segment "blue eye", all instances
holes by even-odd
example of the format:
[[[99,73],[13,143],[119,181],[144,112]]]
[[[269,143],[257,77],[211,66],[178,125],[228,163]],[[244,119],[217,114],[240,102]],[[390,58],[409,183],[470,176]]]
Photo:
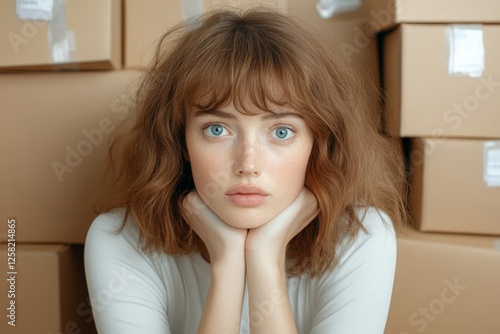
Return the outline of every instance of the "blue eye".
[[[222,126],[218,125],[213,125],[215,126],[210,126],[210,131],[214,136],[218,136],[222,134],[224,129],[223,128]]]
[[[281,140],[285,140],[290,138],[293,134],[293,131],[289,128],[281,126],[274,129],[273,133],[276,138]]]
[[[223,135],[226,135],[228,132],[223,125],[219,124],[211,124],[213,125],[209,125],[204,128],[206,134],[211,137],[219,137]]]

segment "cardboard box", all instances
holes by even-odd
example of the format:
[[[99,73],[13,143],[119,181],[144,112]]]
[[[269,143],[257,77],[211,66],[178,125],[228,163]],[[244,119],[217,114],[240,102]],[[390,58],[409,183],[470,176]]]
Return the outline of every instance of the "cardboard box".
[[[0,42],[0,70],[58,70],[62,69],[77,70],[92,70],[115,69],[121,68],[122,12],[122,2],[118,0],[102,0],[68,1],[57,0],[53,2],[55,7],[46,12],[32,4],[45,2],[24,1],[29,6],[36,7],[30,11],[32,15],[20,17],[39,18],[52,18],[48,20],[21,19],[16,12],[16,1],[4,1],[0,16],[0,31],[5,32]]]
[[[394,31],[385,36],[383,42],[383,83],[387,97],[385,116],[386,131],[391,135],[405,137],[455,137],[500,138],[500,61],[500,47],[498,43],[500,36],[500,25],[485,25],[477,27],[465,26],[466,30],[449,25],[402,24]],[[484,67],[481,75],[466,70],[466,65],[478,72],[481,63]],[[465,34],[472,32],[463,39],[456,34],[450,37],[451,32]],[[455,51],[450,51],[450,40],[454,41]],[[484,45],[484,57],[480,55],[481,45]],[[469,75],[455,73],[462,70]]]
[[[205,11],[218,8],[234,9],[256,5],[264,6],[286,12],[288,7],[288,0],[240,0],[236,1],[222,0],[202,0],[202,8],[196,8],[195,2],[192,3],[193,7],[182,7],[189,2],[178,0],[146,0],[142,1],[134,0],[125,0],[125,39],[124,66],[128,69],[141,69],[147,66],[153,58],[156,45],[161,36],[171,28],[180,23],[185,19],[197,14],[201,14],[200,10]]]
[[[411,167],[411,209],[416,226],[422,231],[500,235],[500,185],[498,181],[500,177],[500,141],[488,141],[468,139],[428,139],[413,139],[410,157]],[[492,184],[497,179],[497,185]]]
[[[15,252],[8,248],[14,245],[0,244],[0,260],[7,272],[6,274],[7,284],[2,283],[0,295],[2,314],[2,320],[0,324],[0,332],[5,334],[18,333],[96,333],[86,287],[83,263],[83,246],[53,245],[15,245]],[[8,269],[7,263],[14,263],[12,269]],[[10,254],[15,253],[15,258]]]
[[[359,97],[366,100],[366,105],[371,106],[371,110],[374,122],[378,124],[380,122],[382,111],[382,106],[380,102],[380,71],[377,38],[365,29],[367,24],[366,15],[368,6],[366,2],[362,2],[359,8],[354,11],[339,14],[330,19],[324,19],[319,16],[316,6],[317,2],[311,1],[293,0],[289,0],[289,6],[288,13],[292,16],[304,21],[316,28],[318,33],[324,34],[322,37],[331,42],[335,49],[334,51],[339,53],[346,58],[349,65],[357,77],[361,78],[361,82],[365,84],[364,90],[365,94]]]
[[[444,235],[409,231],[406,236],[400,237],[398,245],[398,255],[396,275],[390,311],[385,333],[390,334],[443,334],[447,333],[460,334],[480,333],[489,334],[500,333],[500,291],[499,287],[500,277],[500,239],[491,237]]]
[[[47,243],[84,243],[87,230],[95,216],[91,201],[107,151],[108,136],[114,131],[116,122],[124,116],[134,95],[134,85],[140,73],[129,71],[108,71],[102,72],[11,74],[0,75],[0,154],[1,158],[0,169],[0,220],[5,221],[12,216],[19,222],[16,238],[18,242]],[[6,224],[0,224],[0,240],[5,240]]]
[[[345,54],[354,72],[363,78],[363,82],[368,83],[366,90],[367,104],[373,106],[374,120],[380,122],[381,108],[378,88],[380,80],[377,39],[365,30],[368,5],[364,1],[356,11],[341,14],[333,19],[323,20],[318,14],[316,7],[316,2],[311,2],[299,0],[275,0],[271,1],[253,0],[240,0],[236,1],[220,0],[204,0],[205,8],[235,8],[262,4],[299,18],[317,27],[319,32],[323,32],[326,38],[330,38],[338,45],[338,49]],[[138,1],[134,0],[125,0],[125,67],[131,69],[142,69],[149,64],[154,53],[156,44],[161,36],[170,28],[184,19],[182,1],[178,0],[163,1],[157,0]]]
[[[500,22],[500,3],[496,0],[479,0],[472,2],[469,0],[371,0],[367,2],[370,7],[369,14],[371,27],[376,31],[386,30],[391,28],[400,23],[478,23],[496,23]]]

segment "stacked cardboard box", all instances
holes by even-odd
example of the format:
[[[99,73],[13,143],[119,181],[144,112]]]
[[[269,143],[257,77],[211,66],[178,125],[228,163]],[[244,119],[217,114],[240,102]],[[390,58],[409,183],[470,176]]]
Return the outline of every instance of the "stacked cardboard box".
[[[498,316],[500,308],[500,290],[498,286],[500,279],[500,244],[498,238],[491,236],[482,236],[426,233],[411,231],[405,236],[399,239],[398,250],[397,274],[393,292],[393,298],[385,334],[413,334],[422,333],[443,334],[448,333],[461,334],[480,333],[491,334],[498,333],[500,328],[500,320]]]
[[[414,23],[446,21],[440,23],[500,22],[498,3],[492,0],[479,0],[472,9],[466,0],[439,0],[446,9],[438,13],[432,0],[400,1],[395,5],[383,0],[373,0],[373,8],[364,3],[354,14],[344,13],[339,19],[321,20],[316,11],[316,3],[297,0],[206,0],[199,2],[175,0],[100,0],[72,1],[54,0],[52,8],[45,8],[42,1],[17,1],[5,6],[0,14],[0,27],[8,36],[0,44],[0,72],[9,72],[0,75],[0,149],[1,163],[0,208],[2,214],[0,258],[3,264],[16,259],[9,278],[15,276],[1,293],[2,304],[7,310],[15,302],[16,328],[3,321],[0,325],[1,332],[92,333],[94,329],[83,275],[82,248],[87,230],[95,215],[91,199],[107,149],[107,140],[130,106],[138,78],[151,59],[158,40],[167,29],[192,16],[213,8],[238,8],[261,5],[303,18],[331,33],[348,57],[354,70],[369,80],[379,81],[377,44],[372,31],[399,27],[386,35],[384,79],[391,106],[386,113],[387,132],[397,136],[413,136],[414,148],[413,196],[420,230],[475,233],[500,233],[494,217],[498,214],[498,188],[483,186],[484,175],[477,160],[482,158],[485,139],[500,138],[498,113],[488,111],[498,106],[500,74],[494,42],[498,35],[496,25],[482,27],[486,61],[483,76],[474,79],[447,75],[446,45],[436,36],[449,28],[447,24],[429,26]],[[455,333],[470,332],[473,327],[462,315],[485,304],[481,319],[485,333],[494,332],[500,327],[491,314],[499,309],[496,297],[487,290],[499,276],[494,237],[465,237],[445,240],[428,233],[412,233],[401,240],[394,302],[387,333],[442,332],[453,328]],[[451,197],[460,220],[441,215],[454,209],[438,210],[431,205]],[[466,209],[469,201],[460,184],[464,178],[471,182],[464,186],[476,194],[475,210]],[[377,91],[371,89],[370,104],[377,105]],[[471,173],[468,165],[474,165],[474,178],[462,177]],[[489,279],[482,281],[474,272],[484,273]],[[452,108],[459,101],[464,105],[461,111]],[[450,327],[450,322],[457,317],[464,320]],[[445,117],[434,117],[436,106]],[[490,168],[494,179],[496,165],[492,162]],[[447,139],[456,136],[481,139]],[[430,81],[439,87],[428,89]],[[414,292],[408,296],[410,283]]]
[[[9,266],[8,284],[2,286],[0,299],[9,321],[2,321],[0,328],[1,333],[95,333],[84,277],[82,249],[88,227],[96,216],[91,201],[107,151],[107,141],[131,105],[141,72],[151,60],[157,41],[168,28],[190,17],[215,8],[238,9],[258,5],[272,8],[313,22],[332,32],[349,55],[354,69],[371,80],[378,81],[378,68],[376,40],[362,32],[361,27],[367,22],[358,15],[345,15],[341,21],[324,21],[317,15],[315,2],[307,3],[296,0],[241,0],[237,1],[217,0],[192,1],[170,0],[101,0],[71,1],[56,0],[52,1],[11,1],[0,11],[0,30],[6,32],[6,38],[0,42],[0,102],[0,150],[1,162],[0,207],[1,216],[0,235],[0,261]],[[371,99],[377,100],[377,91],[372,90]],[[366,14],[366,6],[359,10]]]
[[[498,243],[500,232],[498,215],[500,206],[500,80],[500,49],[497,42],[500,38],[500,2],[491,0],[468,1],[430,0],[415,1],[409,0],[394,1],[374,0],[372,4],[370,29],[381,31],[380,35],[382,59],[382,84],[385,91],[384,128],[388,135],[402,138],[407,153],[411,183],[410,206],[416,231],[401,238],[396,282],[387,333],[468,333],[472,332],[495,333],[500,331],[497,287],[499,279],[497,268],[499,263]],[[471,313],[477,314],[479,318],[471,319]]]
[[[171,0],[167,1],[157,0],[147,0],[143,1],[131,0],[124,0],[125,12],[124,66],[128,69],[141,69],[148,65],[153,57],[155,51],[155,47],[160,37],[168,30],[184,20],[211,10],[223,8],[231,10],[254,6],[261,6],[285,13],[288,12],[288,4],[289,0],[238,0],[234,1],[224,0],[214,0],[192,1]]]
[[[2,244],[0,248],[0,260],[2,264],[15,263],[15,270],[7,272],[7,284],[2,283],[1,288],[2,308],[4,314],[0,327],[2,333],[95,333],[95,329],[83,271],[83,246],[71,245],[27,244],[17,244],[14,258],[9,250],[9,246]]]
[[[0,233],[0,258],[3,268],[7,269],[7,284],[3,284],[0,296],[3,320],[0,324],[0,333],[95,333],[85,280],[83,264],[83,245],[87,230],[95,215],[91,201],[105,153],[108,138],[112,133],[118,120],[125,114],[134,81],[139,73],[122,71],[122,0],[55,1],[8,1],[0,13],[0,30],[5,33],[0,45],[0,112],[0,150],[1,162],[0,207],[1,216]]]
[[[76,70],[83,69],[90,70],[121,69],[121,25],[122,21],[121,0],[103,0],[69,1],[62,0],[46,1],[17,1],[5,2],[0,13],[0,30],[5,33],[0,42],[0,70],[48,70],[67,69]]]
[[[339,45],[339,49],[347,56],[353,70],[368,83],[366,91],[369,105],[375,106],[373,116],[378,120],[380,116],[378,84],[379,80],[378,53],[376,37],[363,29],[370,21],[368,11],[370,7],[364,3],[353,12],[343,13],[339,19],[324,20],[318,14],[315,2],[310,2],[299,0],[203,0],[200,8],[195,6],[196,1],[191,2],[178,0],[163,1],[159,0],[124,0],[124,10],[124,68],[134,70],[143,70],[149,63],[153,57],[157,43],[164,33],[183,20],[188,19],[193,15],[216,9],[236,10],[253,7],[268,8],[297,18],[318,27],[317,31],[326,33],[324,37],[329,38]]]

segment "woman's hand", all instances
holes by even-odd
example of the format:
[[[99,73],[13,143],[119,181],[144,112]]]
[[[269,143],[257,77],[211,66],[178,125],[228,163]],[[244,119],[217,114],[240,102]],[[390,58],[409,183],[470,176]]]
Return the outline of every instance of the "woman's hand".
[[[275,261],[281,265],[284,262],[287,243],[312,221],[318,213],[317,201],[315,197],[307,188],[303,189],[292,203],[270,221],[260,227],[250,230],[246,239],[246,256],[248,261],[249,257]]]
[[[233,255],[239,252],[243,255],[248,230],[244,229],[240,229],[230,226],[219,218],[203,201],[196,191],[188,193],[183,203],[184,214],[188,223],[205,244],[210,256],[210,260],[212,264],[217,263],[220,261],[226,260],[228,255]]]
[[[250,321],[251,332],[256,334],[267,333],[297,333],[287,291],[285,260],[286,254],[286,247],[290,240],[312,221],[318,212],[317,201],[314,195],[304,187],[295,200],[274,218],[265,224],[248,232],[245,248],[245,260],[247,275],[250,314],[254,314],[254,319]]]
[[[227,224],[218,217],[201,199],[197,192],[193,191],[187,195],[183,202],[183,213],[186,220],[205,244],[209,253],[211,268],[211,276],[210,285],[197,333],[238,333],[240,328],[240,319],[242,310],[245,282],[245,241],[248,233],[246,229],[238,229]]]

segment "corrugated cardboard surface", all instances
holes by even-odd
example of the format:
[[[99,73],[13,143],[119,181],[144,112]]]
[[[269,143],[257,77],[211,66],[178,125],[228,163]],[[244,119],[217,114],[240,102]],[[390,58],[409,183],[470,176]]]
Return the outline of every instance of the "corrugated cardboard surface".
[[[426,139],[413,139],[411,160],[412,164],[411,197],[411,203],[414,221],[420,230],[425,231],[500,235],[500,187],[488,187],[484,181],[484,140],[454,139],[443,140],[428,138]]]
[[[452,22],[461,23],[474,23],[478,22],[489,23],[500,22],[500,3],[496,0],[478,0],[474,1],[466,0],[371,0],[367,2],[370,7],[370,16],[374,29],[379,30],[385,30],[390,28],[399,23],[448,23]]]
[[[350,67],[357,77],[366,84],[365,91],[365,95],[358,97],[366,100],[367,105],[371,106],[374,122],[379,123],[382,111],[381,109],[379,85],[380,77],[378,50],[376,37],[367,30],[366,12],[368,7],[366,2],[362,2],[360,7],[355,11],[346,13],[342,13],[329,19],[322,19],[318,14],[316,8],[316,2],[312,1],[293,0],[289,0],[289,14],[298,18],[317,28],[318,33],[323,33],[323,38],[329,39],[334,50],[347,58]]]
[[[49,22],[45,21],[20,20],[16,15],[16,1],[5,1],[0,12],[0,31],[5,32],[0,42],[0,70],[41,70],[62,69],[79,70],[121,69],[122,13],[122,2],[118,0],[87,0],[85,1],[57,1],[63,4],[66,17],[66,30],[74,35],[74,51],[69,54],[71,58],[69,63],[54,63],[51,56],[52,52],[49,36]]]
[[[376,43],[373,35],[368,36],[369,32],[364,25],[367,21],[367,7],[364,3],[357,11],[350,13],[345,13],[333,19],[325,20],[318,15],[315,2],[308,2],[297,0],[273,0],[269,1],[257,0],[241,0],[237,1],[219,0],[204,0],[203,5],[205,10],[221,8],[225,9],[244,8],[250,8],[254,6],[263,6],[304,19],[324,29],[333,37],[337,37],[346,43],[339,48],[346,48],[353,53],[356,58],[367,58],[378,67],[376,51]],[[170,28],[184,20],[182,0],[170,0],[166,1],[154,0],[139,1],[133,0],[125,0],[125,52],[125,68],[134,69],[142,69],[149,64],[153,56],[158,39]],[[374,42],[370,43],[373,38]]]
[[[96,215],[91,204],[91,199],[97,184],[99,174],[107,153],[108,137],[112,134],[116,124],[125,114],[134,96],[134,85],[140,73],[128,71],[72,73],[7,74],[0,75],[0,168],[0,215],[3,222],[12,217],[18,220],[17,242],[83,243],[89,226]],[[0,238],[5,239],[7,224],[0,224]]]
[[[343,52],[348,59],[353,71],[367,83],[366,96],[368,105],[373,106],[374,118],[379,122],[381,110],[378,87],[379,79],[379,67],[377,41],[375,37],[367,28],[367,5],[364,1],[360,8],[353,12],[345,13],[328,20],[322,19],[316,11],[316,2],[296,0],[275,0],[271,1],[251,0],[230,1],[226,0],[204,0],[204,8],[221,8],[250,7],[261,4],[298,18],[318,28],[317,32],[323,32],[326,38],[332,39],[337,51]],[[167,1],[151,0],[143,1],[125,0],[125,67],[132,69],[142,69],[148,65],[152,58],[159,38],[168,30],[183,19],[181,0],[171,0]]]
[[[0,296],[3,316],[0,325],[0,332],[7,334],[12,333],[96,333],[89,303],[83,267],[83,246],[53,245],[21,245],[16,243],[16,252],[15,298],[8,298],[9,285],[2,283]],[[7,324],[7,310],[10,300],[15,300],[15,327]],[[7,264],[7,245],[0,244],[0,259],[3,264]]]
[[[435,334],[466,334],[475,333],[494,334],[500,332],[500,290],[498,286],[500,279],[500,250],[497,243],[499,239],[488,237],[442,235],[410,231],[399,239],[397,270],[390,312],[385,334],[414,334],[418,333]]]
[[[449,59],[448,31],[449,25],[431,25],[403,24],[384,38],[384,59],[383,63],[384,81],[388,103],[385,111],[387,120],[386,127],[387,132],[394,136],[411,137],[444,137],[500,138],[500,112],[498,112],[500,103],[500,58],[500,25],[483,25],[483,41],[485,52],[485,69],[482,77],[478,78],[467,76],[450,75],[448,71]]]
[[[124,66],[128,69],[138,69],[146,67],[152,59],[154,54],[156,45],[161,36],[171,28],[184,21],[186,15],[183,13],[183,1],[179,0],[146,0],[142,1],[132,0],[125,0],[125,53]],[[279,10],[286,11],[288,7],[288,0],[240,0],[236,1],[220,0],[202,0],[203,11],[220,8],[231,9],[243,8],[254,5],[260,5]]]

